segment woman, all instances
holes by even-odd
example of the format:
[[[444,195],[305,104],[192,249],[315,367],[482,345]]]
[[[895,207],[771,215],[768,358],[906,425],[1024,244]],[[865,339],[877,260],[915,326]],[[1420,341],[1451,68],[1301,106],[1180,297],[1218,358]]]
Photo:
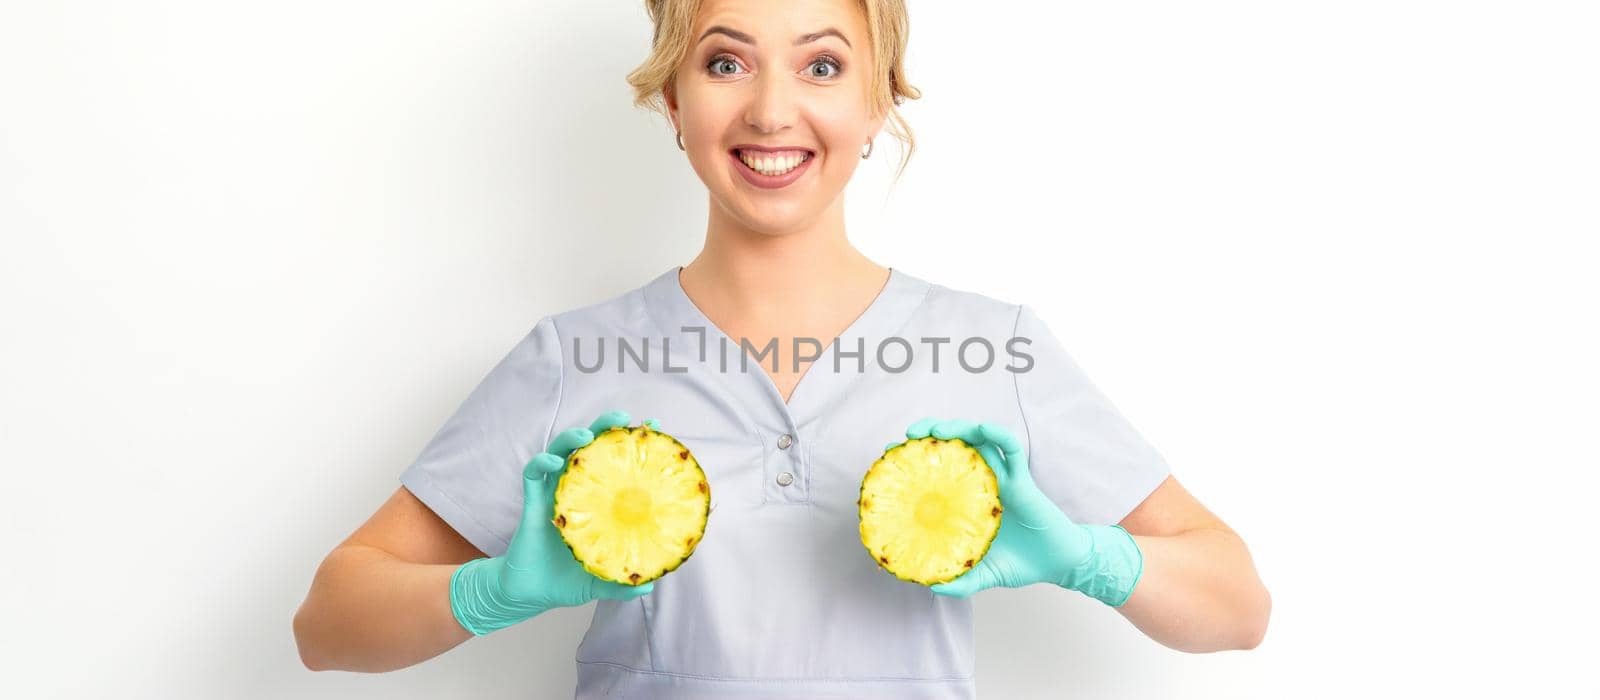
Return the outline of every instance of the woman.
[[[403,487],[324,562],[294,623],[302,657],[309,668],[375,671],[405,667],[548,610],[598,600],[591,626],[578,649],[579,697],[708,698],[918,697],[963,698],[974,696],[971,595],[990,587],[1047,583],[1103,601],[1161,644],[1188,651],[1252,648],[1263,636],[1271,604],[1241,539],[1182,488],[1159,456],[1093,387],[1030,308],[944,287],[874,263],[849,245],[841,192],[883,127],[913,145],[894,105],[919,94],[906,82],[902,64],[908,24],[901,0],[809,0],[805,2],[649,0],[655,33],[651,58],[630,76],[640,103],[659,106],[711,198],[705,246],[696,258],[623,295],[545,318],[492,370],[401,477]],[[608,427],[627,423],[641,415],[693,448],[711,483],[713,514],[694,555],[673,573],[637,587],[599,581],[579,567],[550,521],[553,487],[568,454]],[[956,580],[928,588],[891,577],[862,552],[855,501],[862,474],[887,443],[931,434],[977,445],[1001,481],[1002,529],[982,561]],[[650,368],[594,366],[593,346],[607,339],[646,339]],[[1022,352],[975,371],[955,346],[971,340]],[[795,350],[795,360],[749,356],[740,343]],[[818,338],[828,351],[800,353],[796,338]]]

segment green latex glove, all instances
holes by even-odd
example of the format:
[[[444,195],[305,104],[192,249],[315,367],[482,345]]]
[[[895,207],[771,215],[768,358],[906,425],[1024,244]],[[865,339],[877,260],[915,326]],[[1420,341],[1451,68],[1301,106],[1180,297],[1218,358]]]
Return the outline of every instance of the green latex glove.
[[[577,562],[553,523],[554,491],[570,453],[594,440],[595,435],[616,426],[627,426],[631,418],[623,411],[607,411],[586,428],[571,428],[556,435],[544,451],[531,459],[524,469],[524,504],[522,517],[505,556],[475,559],[458,567],[450,581],[450,604],[458,623],[475,635],[484,635],[530,618],[552,608],[582,605],[598,598],[627,600],[652,591],[654,581],[632,587],[594,577]],[[659,429],[653,418],[642,422]]]
[[[1121,606],[1131,594],[1143,570],[1143,555],[1130,534],[1120,526],[1074,524],[1036,485],[1029,471],[1026,446],[1013,433],[999,424],[924,418],[907,429],[908,440],[932,436],[944,439],[959,438],[978,450],[996,474],[1003,511],[1000,530],[981,562],[953,581],[930,586],[935,593],[964,598],[990,587],[1017,587],[1044,582],[1081,592],[1114,607]]]

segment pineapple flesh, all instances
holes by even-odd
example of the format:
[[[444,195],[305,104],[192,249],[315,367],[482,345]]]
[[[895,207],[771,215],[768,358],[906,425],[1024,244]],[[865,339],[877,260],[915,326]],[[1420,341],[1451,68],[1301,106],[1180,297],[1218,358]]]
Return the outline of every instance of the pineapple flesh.
[[[553,521],[576,560],[595,577],[634,586],[651,581],[677,568],[689,557],[704,535],[710,508],[710,492],[705,474],[691,452],[672,436],[643,424],[631,427],[617,426],[596,435],[592,442],[572,452],[556,488]]]
[[[980,562],[998,532],[1002,510],[996,476],[979,452],[960,439],[942,439],[931,436],[899,443],[884,451],[863,476],[858,503],[861,542],[881,568],[904,580],[929,586],[955,579]]]

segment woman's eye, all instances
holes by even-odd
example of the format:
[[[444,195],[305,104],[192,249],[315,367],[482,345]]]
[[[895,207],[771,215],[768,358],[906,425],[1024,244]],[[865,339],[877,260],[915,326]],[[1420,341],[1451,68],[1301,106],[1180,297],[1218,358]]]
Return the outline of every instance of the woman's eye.
[[[837,76],[841,69],[837,62],[827,57],[823,57],[816,60],[808,67],[810,75],[817,78],[832,78]]]
[[[731,75],[736,73],[738,69],[738,64],[728,57],[724,56],[719,56],[712,59],[706,66],[712,73],[720,75]]]

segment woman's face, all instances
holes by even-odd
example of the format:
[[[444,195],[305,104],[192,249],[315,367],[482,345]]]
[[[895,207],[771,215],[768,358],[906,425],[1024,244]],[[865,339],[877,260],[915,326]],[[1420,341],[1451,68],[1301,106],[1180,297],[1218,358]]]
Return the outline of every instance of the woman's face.
[[[689,50],[665,96],[676,127],[680,130],[690,164],[709,189],[713,203],[751,230],[778,235],[808,226],[837,202],[868,141],[881,129],[884,118],[872,116],[868,96],[874,68],[864,17],[857,0],[708,0],[702,4],[691,34]]]

